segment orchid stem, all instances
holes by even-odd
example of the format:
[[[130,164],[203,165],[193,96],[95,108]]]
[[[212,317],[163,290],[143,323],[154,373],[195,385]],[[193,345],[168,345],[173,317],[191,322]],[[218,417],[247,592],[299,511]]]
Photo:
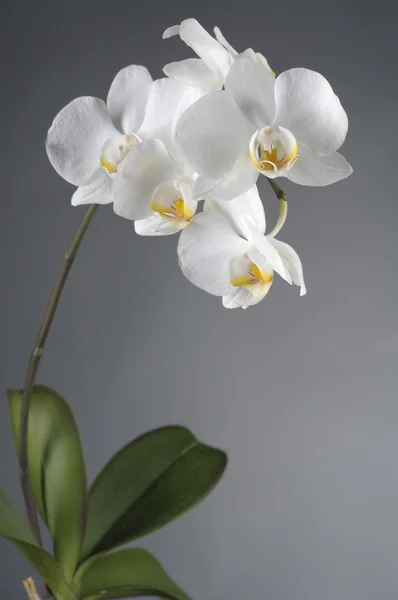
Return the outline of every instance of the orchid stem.
[[[19,461],[20,479],[29,525],[38,543],[42,545],[38,518],[31,484],[28,461],[28,435],[29,413],[33,389],[37,372],[48,334],[52,324],[62,291],[82,240],[93,217],[98,207],[98,204],[92,204],[88,210],[67,252],[50,297],[46,312],[30,357],[25,377],[24,386],[21,403],[18,451]]]
[[[285,193],[275,181],[274,179],[266,178],[273,189],[277,198],[279,201],[279,213],[277,222],[272,230],[268,235],[268,237],[275,237],[279,233],[286,221],[288,209],[288,201],[287,197]]]
[[[26,592],[28,596],[29,600],[41,600],[36,588],[33,578],[29,578],[25,580],[24,579],[23,584]]]

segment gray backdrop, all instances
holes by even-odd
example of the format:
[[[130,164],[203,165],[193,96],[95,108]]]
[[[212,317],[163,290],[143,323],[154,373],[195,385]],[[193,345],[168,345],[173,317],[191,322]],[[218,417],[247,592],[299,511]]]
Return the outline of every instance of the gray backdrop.
[[[265,302],[247,311],[226,311],[219,300],[190,285],[178,270],[175,239],[137,238],[130,222],[114,216],[111,206],[101,209],[91,227],[66,288],[41,367],[39,381],[57,388],[71,403],[81,428],[90,479],[118,447],[143,431],[166,423],[183,423],[204,440],[228,450],[230,463],[222,483],[199,508],[143,542],[196,600],[239,600],[250,597],[268,600],[386,600],[398,598],[398,401],[396,392],[398,381],[396,138],[397,83],[396,12],[393,1],[350,0],[285,0],[281,2],[222,0],[190,6],[188,2],[76,0],[2,3],[0,38],[2,63],[1,124],[1,355],[0,388],[21,385],[27,358],[62,255],[86,209],[70,207],[72,188],[51,169],[44,150],[45,133],[58,110],[79,94],[104,97],[116,71],[130,63],[146,64],[154,77],[160,77],[162,64],[188,56],[189,50],[178,40],[161,41],[162,30],[192,15],[209,28],[216,24],[239,50],[250,46],[264,53],[277,72],[297,65],[319,70],[331,81],[350,117],[350,130],[343,152],[355,168],[352,178],[321,190],[285,184],[290,200],[290,214],[282,238],[292,244],[302,256],[308,289],[306,298],[278,279]],[[4,541],[0,541],[0,596],[5,600],[25,597],[20,579],[31,574],[30,566]],[[16,459],[9,429],[6,400],[0,404],[0,484],[22,506]],[[264,181],[261,187],[270,222],[276,218],[275,201]]]

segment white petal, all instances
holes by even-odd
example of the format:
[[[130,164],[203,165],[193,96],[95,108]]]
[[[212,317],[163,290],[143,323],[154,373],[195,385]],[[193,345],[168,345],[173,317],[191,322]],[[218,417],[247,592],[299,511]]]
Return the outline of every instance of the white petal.
[[[145,236],[159,236],[171,235],[180,231],[181,231],[181,224],[176,221],[175,223],[171,222],[172,221],[167,222],[163,220],[160,216],[155,214],[150,216],[145,219],[140,220],[136,220],[134,223],[135,230],[138,235]]]
[[[168,64],[163,68],[163,72],[169,77],[190,85],[200,87],[207,91],[220,90],[223,85],[223,80],[218,77],[214,72],[209,69],[202,59],[196,58],[191,58],[177,62],[173,62]]]
[[[218,91],[207,94],[186,110],[177,123],[176,137],[185,158],[195,171],[204,176],[214,180],[219,179],[227,175],[242,154],[248,153],[248,146],[253,128],[242,115],[231,96],[223,91]]]
[[[193,186],[193,192],[195,199],[223,200],[230,201],[249,190],[256,182],[259,176],[259,172],[255,169],[249,155],[242,154],[233,168],[227,175],[220,180],[213,180],[199,176],[196,180]]]
[[[341,154],[336,152],[326,156],[317,156],[313,154],[303,146],[299,146],[297,163],[287,172],[286,176],[292,181],[300,185],[317,186],[323,186],[331,184],[341,180],[349,176],[352,172],[352,167]]]
[[[198,56],[203,59],[209,68],[218,75],[221,80],[225,78],[232,63],[232,59],[228,51],[203,28],[196,19],[191,19],[184,20],[181,24],[179,34],[182,40],[195,51]]]
[[[224,205],[228,207],[230,212],[241,219],[245,219],[253,224],[259,232],[264,234],[266,229],[266,218],[263,204],[259,195],[257,186],[255,185],[245,193],[241,195],[229,202],[225,202]]]
[[[248,236],[246,225],[247,221],[251,222],[261,233],[265,234],[266,224],[264,207],[258,192],[257,186],[253,186],[249,191],[241,195],[230,201],[215,201],[207,200],[204,205],[204,211],[213,210],[220,212],[228,218],[239,233],[245,237]]]
[[[224,216],[214,211],[198,214],[182,232],[179,240],[178,249],[179,262],[184,275],[196,286],[212,294],[221,296],[229,294],[231,290],[229,275],[229,262],[235,256],[244,253],[248,247],[247,242],[238,236]]]
[[[46,148],[49,159],[55,170],[67,181],[77,186],[89,184],[93,177],[101,168],[99,160],[101,149],[106,139],[120,134],[114,126],[109,115],[105,104],[102,100],[92,97],[81,97],[74,100],[62,109],[55,118],[48,132],[46,143]]]
[[[252,292],[245,288],[237,288],[229,295],[223,297],[223,306],[228,309],[239,308],[246,309],[259,303],[267,294],[272,284],[272,282],[262,289],[257,287],[253,288]]]
[[[258,128],[271,124],[275,113],[275,106],[274,93],[275,79],[267,67],[262,64],[246,59],[239,59],[234,64],[229,71],[225,84],[226,91],[230,93],[246,118]]]
[[[252,294],[245,288],[241,287],[233,290],[231,294],[223,296],[222,301],[224,307],[229,309],[242,308],[247,308],[247,307],[252,299]]]
[[[193,216],[196,212],[198,207],[198,203],[196,199],[194,199],[193,194],[193,185],[192,181],[187,178],[184,180],[180,180],[179,185],[181,194],[185,204],[186,211],[190,212]]]
[[[279,254],[268,238],[248,221],[246,227],[249,232],[249,241],[262,255],[265,259],[270,267],[276,271],[279,275],[289,283],[292,282],[289,271],[287,270],[283,261]]]
[[[173,140],[175,136],[175,128],[178,121],[185,111],[191,106],[195,103],[201,98],[206,95],[207,91],[202,88],[185,84],[181,82],[175,82],[179,87],[179,94],[180,100],[178,104],[175,109],[173,124]]]
[[[117,74],[112,83],[108,93],[107,102],[108,109],[115,126],[122,132],[126,134],[136,133],[141,125],[144,118],[145,110],[152,82],[152,78],[149,72],[145,67],[137,65],[132,65],[123,69]]]
[[[164,38],[162,39],[167,39],[176,35],[179,35],[180,31],[180,25],[176,25],[170,27],[165,30],[162,37]]]
[[[252,48],[249,48],[239,54],[238,59],[242,58],[246,58],[261,64],[267,68],[273,76],[274,77],[276,76],[275,72],[272,69],[269,64],[267,60],[261,53],[255,52],[254,52]]]
[[[166,146],[169,151],[173,151],[176,124],[182,113],[206,92],[202,89],[171,79],[163,78],[153,82],[148,99],[144,121],[138,133],[142,139],[147,139],[156,138],[161,140]]]
[[[217,40],[230,54],[234,56],[238,54],[236,50],[231,46],[222,33],[219,27],[215,26],[213,31]]]
[[[293,283],[300,287],[300,296],[306,295],[306,288],[304,280],[302,264],[298,255],[294,249],[289,245],[274,238],[268,238],[271,243],[276,249],[280,255],[290,273]]]
[[[165,181],[171,181],[176,178],[178,174],[175,165],[171,160],[163,143],[159,140],[147,140],[132,148],[119,167],[114,180],[113,193],[115,214],[130,219],[144,219],[151,213],[150,204],[153,193],[156,187]]]
[[[305,145],[313,152],[319,154],[329,154],[337,150],[343,144],[348,128],[348,121],[347,116],[338,98],[327,80],[319,73],[303,68],[295,68],[286,71],[277,77],[275,84],[275,92],[276,112],[274,120],[274,124],[283,126],[290,130],[300,143]]]
[[[87,185],[78,187],[74,194],[73,194],[71,202],[73,206],[88,204],[107,204],[112,202],[112,184],[113,182],[111,178],[102,168],[93,182]]]

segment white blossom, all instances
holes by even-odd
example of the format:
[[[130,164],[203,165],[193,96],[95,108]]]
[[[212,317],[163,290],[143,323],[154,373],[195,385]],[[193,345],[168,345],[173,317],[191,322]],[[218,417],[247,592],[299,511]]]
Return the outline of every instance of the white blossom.
[[[236,51],[225,38],[218,27],[214,27],[215,39],[210,35],[195,18],[185,19],[180,25],[169,27],[163,34],[164,39],[177,35],[190,47],[195,51],[199,58],[191,58],[176,62],[170,63],[164,67],[164,73],[168,76],[188,84],[204,88],[209,91],[222,89],[230,67],[233,63],[241,58],[245,58],[257,63],[262,64],[274,75],[275,75],[264,56],[250,48],[242,52]]]
[[[299,184],[317,186],[329,185],[351,174],[352,168],[337,150],[343,144],[348,128],[347,116],[331,86],[323,76],[316,72],[301,68],[291,69],[281,74],[275,79],[264,66],[242,58],[233,64],[226,79],[225,91],[210,92],[196,102],[184,112],[177,125],[177,139],[184,157],[199,175],[195,185],[195,195],[228,200],[246,191],[255,183],[260,172],[270,178],[284,176]]]
[[[78,187],[72,198],[72,205],[92,203],[104,204],[112,202],[112,187],[117,172],[128,155],[134,150],[133,156],[139,157],[143,154],[148,157],[153,149],[161,144],[173,153],[174,133],[177,119],[189,105],[203,95],[204,91],[166,78],[153,81],[147,69],[142,66],[133,65],[123,69],[117,74],[110,87],[106,103],[101,99],[88,96],[75,99],[62,109],[55,118],[47,136],[46,148],[50,161],[57,172],[65,179]]]
[[[207,210],[195,217],[189,227],[182,232],[178,246],[179,263],[184,274],[191,282],[208,293],[222,297],[223,305],[227,308],[247,308],[260,302],[267,294],[272,284],[275,270],[286,282],[300,286],[300,296],[306,293],[301,262],[296,252],[288,244],[265,235],[265,215],[256,209],[245,215],[232,207],[233,201],[209,206]]]

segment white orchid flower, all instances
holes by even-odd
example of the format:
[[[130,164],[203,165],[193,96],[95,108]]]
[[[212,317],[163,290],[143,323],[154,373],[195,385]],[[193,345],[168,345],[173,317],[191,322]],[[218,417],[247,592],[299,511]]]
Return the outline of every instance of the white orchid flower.
[[[189,224],[197,209],[198,202],[192,198],[193,177],[185,175],[178,165],[169,154],[163,143],[159,140],[152,140],[133,149],[121,166],[114,183],[114,211],[118,215],[135,221],[135,231],[141,235],[166,235],[178,232]]]
[[[147,154],[153,146],[153,140],[158,139],[173,151],[175,126],[179,117],[188,106],[202,96],[205,91],[165,78],[153,82],[147,69],[142,66],[133,65],[119,71],[111,85],[106,102],[96,97],[81,97],[74,100],[62,109],[55,118],[47,136],[46,148],[50,161],[55,169],[65,180],[79,187],[72,196],[72,205],[92,203],[105,204],[111,202],[113,181],[120,166],[133,149],[138,155],[142,152]]]
[[[299,256],[289,245],[265,235],[265,216],[259,217],[257,212],[252,212],[251,216],[244,215],[235,210],[231,206],[234,201],[216,204],[194,218],[189,227],[182,232],[178,246],[179,263],[184,274],[192,283],[207,292],[222,297],[223,305],[227,308],[247,308],[258,303],[266,296],[273,282],[274,271],[289,283],[300,287],[300,296],[306,293],[302,266]]]
[[[188,108],[177,123],[176,136],[184,157],[200,176],[195,183],[195,197],[212,197],[228,200],[246,191],[255,183],[260,172],[270,178],[284,176],[301,185],[322,186],[336,182],[350,175],[353,169],[337,150],[343,143],[348,129],[347,116],[331,86],[321,74],[302,68],[295,68],[282,73],[275,79],[264,66],[242,58],[233,64],[226,79],[225,91],[210,92]]]
[[[132,149],[121,165],[115,178],[113,192],[114,210],[118,215],[135,221],[135,230],[139,235],[152,236],[169,235],[180,231],[190,224],[198,208],[198,201],[193,198],[193,188],[196,176],[184,163],[179,162],[168,153],[163,143],[159,140],[153,140],[145,144],[140,144]],[[264,209],[255,185],[251,190],[229,202],[206,201],[204,210],[218,210],[228,214],[238,227],[248,219],[265,227]]]
[[[169,153],[164,143],[159,139],[153,139],[133,147],[120,166],[114,180],[113,191],[113,207],[116,214],[135,221],[135,231],[141,235],[168,235],[179,231],[189,224],[197,209],[198,203],[192,196],[192,187],[196,175],[182,163],[177,160],[176,154]]]
[[[171,63],[165,66],[163,71],[168,76],[188,84],[204,88],[208,91],[217,90],[222,88],[231,65],[240,58],[245,58],[264,65],[274,76],[275,74],[270,68],[266,59],[262,54],[255,52],[250,48],[240,53],[231,46],[225,38],[218,27],[214,27],[215,39],[201,25],[196,19],[190,18],[178,25],[167,28],[163,35],[163,39],[178,35],[201,58],[197,59],[193,58]]]

